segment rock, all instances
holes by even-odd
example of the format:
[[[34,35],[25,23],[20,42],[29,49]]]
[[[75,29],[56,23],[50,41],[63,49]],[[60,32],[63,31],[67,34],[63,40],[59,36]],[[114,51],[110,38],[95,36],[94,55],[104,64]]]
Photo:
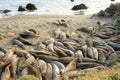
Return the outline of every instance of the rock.
[[[74,10],[79,10],[84,9],[88,9],[88,8],[85,4],[81,3],[83,4],[76,5],[71,9]]]
[[[104,10],[102,10],[96,15],[99,17],[103,16],[104,17],[115,17],[120,15],[120,3],[116,3],[114,4],[112,3],[109,7]]]
[[[0,10],[0,13],[4,13],[5,14],[11,12],[11,10],[7,9],[3,10]]]
[[[104,11],[102,9],[98,14],[97,12],[97,17],[104,17],[105,15]]]
[[[18,11],[27,11],[27,9],[25,7],[21,6],[19,6]]]
[[[116,0],[112,0],[110,1],[114,1]]]
[[[26,6],[27,9],[30,10],[37,10],[36,6],[33,4],[32,3],[28,3]]]

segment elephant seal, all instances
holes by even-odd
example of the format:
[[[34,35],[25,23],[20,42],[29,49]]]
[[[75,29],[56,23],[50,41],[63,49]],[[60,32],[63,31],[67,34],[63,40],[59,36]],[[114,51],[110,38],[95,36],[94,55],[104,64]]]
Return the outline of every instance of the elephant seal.
[[[52,52],[55,53],[56,53],[53,47],[54,45],[55,44],[51,43],[47,45],[47,49]]]
[[[119,51],[120,49],[120,44],[115,43],[111,42],[107,42],[109,46],[111,46],[115,51]]]
[[[60,47],[66,49],[66,48],[63,44],[62,42],[55,41],[54,44],[55,46]]]
[[[83,55],[82,51],[80,50],[79,50],[75,52],[75,57],[79,59],[77,60],[80,62],[82,62],[84,56]]]
[[[31,65],[35,60],[34,56],[31,55],[29,58],[27,58],[21,66],[22,69],[29,65]]]
[[[23,44],[33,46],[33,44],[27,40],[23,38],[19,37],[17,38],[15,38],[23,43]]]
[[[56,64],[60,70],[64,70],[65,68],[65,66],[60,62],[56,61],[52,61],[51,63]]]
[[[54,49],[57,54],[61,57],[67,57],[67,55],[64,51],[60,49],[55,46],[54,45]]]
[[[76,69],[77,59],[73,59],[67,66],[66,65],[65,72],[71,71]]]
[[[64,51],[67,55],[68,56],[74,56],[75,55],[74,52],[68,49],[63,49],[65,48],[57,47],[60,49]]]
[[[88,47],[87,50],[87,57],[94,59],[92,48]]]
[[[47,63],[47,70],[45,76],[43,77],[44,79],[42,80],[52,80],[52,76],[53,70],[52,65],[49,63]]]
[[[76,68],[79,69],[83,69],[92,68],[97,66],[101,66],[102,64],[91,62],[84,62],[80,63],[77,63]]]
[[[56,79],[60,72],[60,71],[56,64],[51,63],[52,67],[52,71],[53,69],[52,74],[52,80],[58,80]]]
[[[62,57],[57,60],[65,65],[69,64],[73,59],[77,59],[74,57]]]
[[[94,59],[97,59],[98,61],[98,52],[96,48],[92,47],[91,46],[93,53]]]
[[[45,77],[45,75],[47,71],[47,63],[43,60],[38,60],[38,66],[43,77],[44,75]]]
[[[11,79],[10,70],[10,65],[8,65],[3,71],[1,75],[1,80],[10,80]]]
[[[40,71],[37,70],[34,66],[30,65],[28,65],[28,68],[29,74],[33,75],[39,79],[40,80],[42,80],[42,76],[40,72]]]
[[[16,39],[12,39],[12,43],[13,45],[17,45],[19,47],[23,49],[25,49],[25,45],[20,41]]]
[[[36,57],[45,61],[46,62],[50,63],[52,61],[58,61],[60,59],[57,57],[44,55],[35,55]]]

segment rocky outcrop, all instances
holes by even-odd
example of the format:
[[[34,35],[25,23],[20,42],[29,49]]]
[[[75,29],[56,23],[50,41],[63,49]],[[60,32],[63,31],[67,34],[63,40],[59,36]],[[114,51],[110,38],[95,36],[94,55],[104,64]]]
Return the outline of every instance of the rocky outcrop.
[[[83,4],[76,5],[71,9],[74,10],[79,10],[84,9],[88,9],[88,8],[85,4],[81,3]]]
[[[26,6],[27,9],[30,10],[37,10],[36,6],[33,4],[32,3],[28,3]]]
[[[37,10],[36,6],[34,5],[36,4],[29,3],[25,6],[27,7],[20,6],[18,7],[18,11],[28,11],[29,10],[30,11]]]
[[[21,6],[19,6],[18,11],[27,11],[27,9],[25,7]]]
[[[102,10],[99,12],[97,14],[98,17],[110,17],[114,16],[112,17],[120,16],[120,3],[115,3],[117,4],[112,4],[107,8],[104,10]]]

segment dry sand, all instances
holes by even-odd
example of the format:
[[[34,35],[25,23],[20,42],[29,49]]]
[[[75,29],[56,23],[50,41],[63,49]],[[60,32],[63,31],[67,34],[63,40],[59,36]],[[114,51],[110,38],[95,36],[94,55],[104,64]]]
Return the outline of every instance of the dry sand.
[[[12,45],[11,44],[11,39],[13,39],[13,38],[18,36],[19,34],[20,33],[27,29],[34,29],[40,33],[40,37],[39,37],[36,39],[31,40],[31,42],[33,42],[35,44],[43,39],[48,36],[52,36],[51,35],[53,31],[54,30],[55,30],[59,27],[60,27],[64,30],[77,31],[75,30],[81,27],[97,27],[99,26],[95,23],[98,21],[100,21],[104,23],[111,23],[111,20],[107,18],[102,19],[98,18],[92,18],[91,20],[91,15],[17,15],[15,16],[14,16],[7,18],[0,19],[0,47],[7,49],[13,48],[17,47]],[[68,25],[70,26],[66,27],[62,26],[58,26],[52,23],[58,21],[56,20],[60,20],[63,19],[67,21],[68,21]],[[84,37],[84,34],[83,35]]]

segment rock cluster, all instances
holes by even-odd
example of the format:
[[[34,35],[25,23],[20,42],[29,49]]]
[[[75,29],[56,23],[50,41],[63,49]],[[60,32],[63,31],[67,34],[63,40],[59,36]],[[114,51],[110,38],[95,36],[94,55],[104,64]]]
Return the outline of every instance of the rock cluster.
[[[34,4],[30,3],[29,3],[25,6],[27,7],[19,6],[18,11],[24,11],[31,10],[29,11],[37,10],[36,6]]]
[[[113,4],[113,2],[109,7],[104,10],[102,10],[98,13],[97,14],[98,17],[111,17],[114,16],[112,17],[120,16],[120,3]]]

